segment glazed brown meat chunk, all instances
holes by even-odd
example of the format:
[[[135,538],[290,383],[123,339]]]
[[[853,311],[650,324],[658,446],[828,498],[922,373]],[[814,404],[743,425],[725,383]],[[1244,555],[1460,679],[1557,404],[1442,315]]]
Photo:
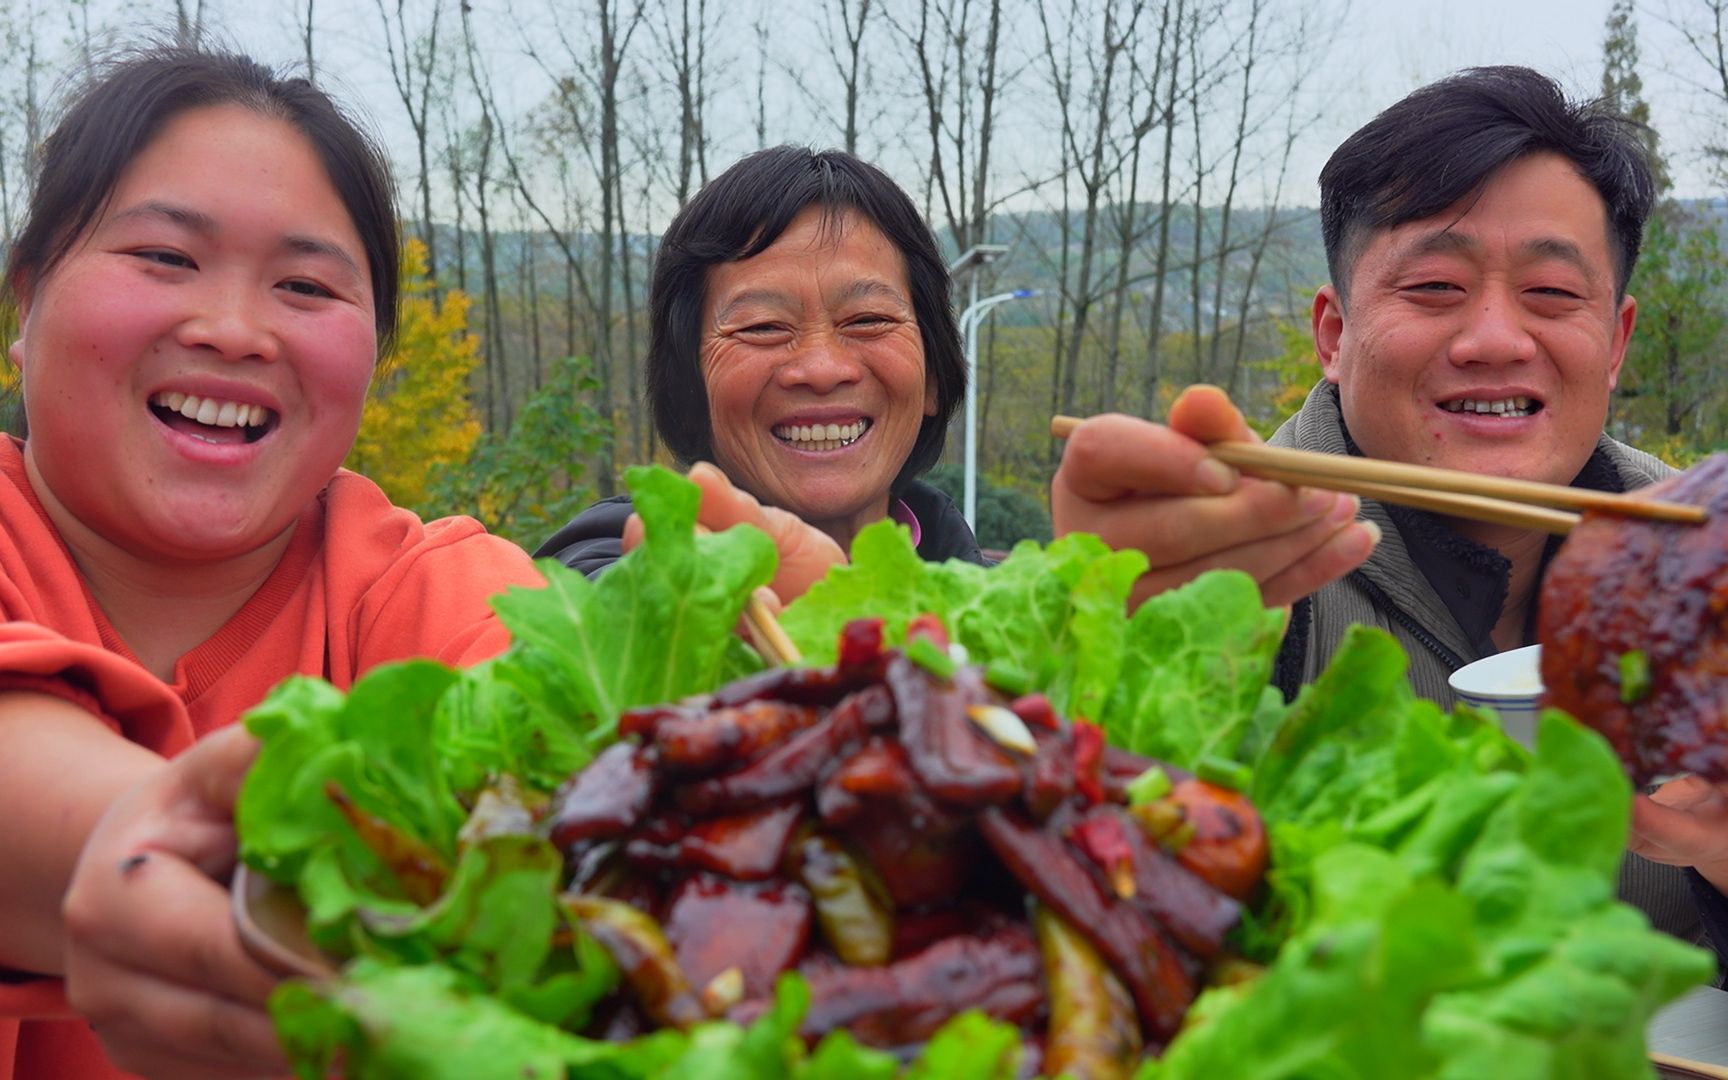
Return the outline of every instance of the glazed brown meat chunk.
[[[1542,587],[1539,626],[1546,705],[1563,709],[1604,734],[1638,783],[1686,771],[1716,781],[1728,781],[1728,455],[1719,454],[1649,491],[1650,497],[1709,507],[1709,520],[1703,525],[1670,524],[1588,513],[1552,562]]]

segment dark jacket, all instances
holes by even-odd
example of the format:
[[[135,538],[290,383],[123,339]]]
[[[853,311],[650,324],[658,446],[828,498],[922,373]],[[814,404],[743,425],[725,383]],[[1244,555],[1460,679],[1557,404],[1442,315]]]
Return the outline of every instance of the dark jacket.
[[[1492,653],[1492,642],[1464,630],[1459,617],[1462,602],[1455,594],[1449,601],[1421,568],[1416,552],[1450,549],[1452,557],[1482,573],[1503,556],[1453,535],[1431,515],[1363,498],[1360,516],[1379,524],[1383,538],[1365,565],[1296,603],[1274,676],[1288,698],[1325,668],[1341,642],[1345,629],[1354,622],[1375,626],[1395,636],[1410,656],[1409,681],[1417,693],[1451,709],[1456,697],[1446,680],[1458,667]],[[1621,866],[1620,897],[1643,910],[1657,928],[1692,942],[1702,937],[1701,915],[1681,870],[1628,854]],[[1271,444],[1336,454],[1356,453],[1343,421],[1336,388],[1324,381],[1311,392],[1302,409],[1274,434]],[[1576,485],[1621,492],[1650,484],[1675,472],[1658,459],[1603,435]],[[1492,602],[1488,625],[1498,616],[1500,600]],[[1494,570],[1503,579],[1508,566]]]
[[[538,548],[535,557],[552,557],[592,579],[622,556],[622,533],[633,508],[629,496],[615,496],[590,506]],[[959,560],[980,565],[990,565],[960,512],[942,491],[919,481],[912,481],[894,494],[909,507],[920,523],[921,536],[917,551],[925,561]]]
[[[1689,868],[1685,872],[1692,889],[1707,941],[1717,954],[1720,984],[1724,975],[1728,975],[1728,899],[1695,870]]]
[[[1288,698],[1326,667],[1349,625],[1359,623],[1381,628],[1396,637],[1410,656],[1409,680],[1417,693],[1450,708],[1456,698],[1447,681],[1453,671],[1495,651],[1486,634],[1498,617],[1510,565],[1498,552],[1473,544],[1451,532],[1433,515],[1363,498],[1359,517],[1378,523],[1383,537],[1365,565],[1296,603],[1275,678]],[[1357,453],[1344,424],[1335,386],[1322,382],[1313,389],[1302,409],[1273,435],[1270,444],[1339,455]],[[1632,490],[1673,475],[1674,470],[1655,458],[1603,435],[1575,486],[1614,491]],[[1439,588],[1426,571],[1438,560],[1467,568],[1482,584],[1468,604],[1451,587]],[[1466,607],[1481,619],[1464,618]]]

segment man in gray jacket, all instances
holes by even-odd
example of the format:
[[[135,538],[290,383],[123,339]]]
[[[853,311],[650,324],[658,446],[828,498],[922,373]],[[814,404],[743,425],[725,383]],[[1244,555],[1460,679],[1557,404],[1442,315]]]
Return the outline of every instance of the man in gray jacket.
[[[1614,491],[1641,487],[1673,472],[1663,462],[1604,435],[1607,410],[1636,318],[1636,300],[1626,292],[1655,192],[1637,126],[1594,103],[1572,103],[1554,82],[1526,68],[1475,68],[1420,89],[1384,112],[1340,145],[1321,173],[1322,224],[1331,281],[1315,296],[1311,326],[1325,378],[1271,441],[1275,444]],[[1540,579],[1558,541],[1542,533],[1448,518],[1364,500],[1361,514],[1379,525],[1383,537],[1366,564],[1296,603],[1277,674],[1287,694],[1322,670],[1352,622],[1377,626],[1397,636],[1411,657],[1410,680],[1419,694],[1450,705],[1449,673],[1482,656],[1532,643]],[[1698,923],[1679,871],[1629,856],[1621,888],[1665,930],[1691,936]]]

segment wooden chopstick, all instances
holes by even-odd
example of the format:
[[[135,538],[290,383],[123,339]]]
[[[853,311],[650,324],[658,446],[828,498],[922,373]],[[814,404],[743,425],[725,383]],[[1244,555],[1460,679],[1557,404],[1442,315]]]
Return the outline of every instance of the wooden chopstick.
[[[1682,523],[1700,523],[1706,520],[1706,508],[1622,495],[1409,464],[1273,447],[1255,443],[1228,441],[1210,445],[1211,455],[1253,476],[1293,484],[1348,492],[1445,514],[1564,534],[1579,521],[1578,515],[1541,507],[1587,510]],[[1081,421],[1072,417],[1058,416],[1052,419],[1052,436],[1065,439]]]
[[[753,594],[745,610],[745,618],[756,650],[773,666],[792,666],[802,661],[801,652],[789,638],[772,610],[758,597]]]
[[[753,592],[746,606],[744,617],[753,648],[772,666],[791,666],[802,662],[801,652],[785,632],[771,608]],[[698,522],[696,532],[700,535],[712,531]]]

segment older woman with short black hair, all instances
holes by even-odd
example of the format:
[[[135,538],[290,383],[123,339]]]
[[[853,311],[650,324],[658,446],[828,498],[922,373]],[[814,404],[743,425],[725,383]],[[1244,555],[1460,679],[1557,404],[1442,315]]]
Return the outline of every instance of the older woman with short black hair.
[[[647,395],[658,434],[682,464],[711,461],[744,490],[815,525],[843,547],[862,525],[890,516],[908,525],[924,558],[983,561],[971,532],[946,495],[915,479],[940,459],[949,421],[965,395],[964,357],[949,298],[949,278],[933,238],[909,199],[885,173],[849,154],[784,146],[750,154],[702,189],[670,225],[658,249],[650,297]],[[591,575],[618,559],[630,503],[622,496],[593,506],[540,549]]]
[[[910,199],[884,172],[850,154],[785,146],[750,154],[704,187],[673,220],[659,248],[651,288],[647,388],[657,432],[704,491],[700,521],[714,530],[747,521],[775,538],[782,560],[773,590],[789,600],[837,561],[862,527],[888,517],[906,525],[922,558],[984,561],[970,529],[945,495],[916,479],[941,457],[948,421],[964,395],[965,373],[946,271],[933,237]],[[1240,478],[1204,452],[1204,442],[1255,437],[1222,394],[1212,391],[1179,399],[1168,427],[1119,416],[1094,418],[1075,432],[1051,490],[1056,531],[1088,531],[1147,553],[1152,567],[1136,589],[1139,598],[1223,565],[1245,569],[1263,583],[1269,603],[1285,604],[1360,563],[1373,543],[1372,529],[1350,523],[1351,499]],[[616,497],[586,510],[538,550],[592,576],[618,560],[638,529],[627,497]]]

